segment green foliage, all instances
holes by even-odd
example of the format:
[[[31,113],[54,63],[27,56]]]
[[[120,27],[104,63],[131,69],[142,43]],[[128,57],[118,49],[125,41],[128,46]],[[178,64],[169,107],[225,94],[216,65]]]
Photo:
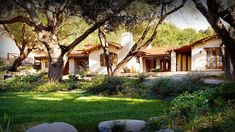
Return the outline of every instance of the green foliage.
[[[138,83],[142,83],[146,81],[146,80],[149,75],[146,73],[139,73],[136,75],[138,82]]]
[[[54,92],[64,90],[66,89],[66,85],[60,83],[52,82],[48,82],[44,83],[35,88],[35,90],[33,91],[40,92]]]
[[[209,102],[207,93],[204,91],[196,91],[196,92],[189,94],[191,93],[186,92],[182,94],[177,97],[176,97],[174,101],[172,101],[172,106],[170,110],[179,113],[182,117],[183,115],[186,119],[193,119],[195,115],[202,114],[202,113],[207,111],[209,107],[208,101]]]
[[[151,132],[162,129],[171,128],[173,127],[173,123],[172,119],[167,116],[159,116],[157,117],[151,117],[147,122],[147,131]]]
[[[97,76],[93,79],[94,81],[93,85],[94,84],[88,91],[93,93],[95,94],[112,95],[121,94],[123,89],[124,89],[124,79],[123,77],[109,76]]]
[[[5,71],[9,69],[10,67],[10,65],[8,65],[5,59],[0,57],[0,72],[3,71]]]
[[[0,81],[1,85],[0,87],[0,91],[33,91],[34,88],[39,84],[43,82],[42,77],[42,75],[40,74],[36,74],[32,75],[17,75],[11,79],[6,80],[2,80]]]
[[[220,127],[221,131],[229,131],[231,132],[235,130],[235,108],[234,106],[232,107],[227,108],[223,114],[222,115],[222,122]]]
[[[174,97],[186,91],[187,91],[190,93],[192,93],[194,91],[201,90],[199,89],[204,89],[203,82],[204,77],[205,79],[205,75],[200,73],[189,73],[181,80],[176,80],[169,78],[158,78],[154,80],[151,81],[151,91],[159,98],[163,98]]]
[[[29,26],[22,23],[15,23],[7,25],[7,27],[12,35],[13,35],[16,40],[18,44],[18,45],[22,45],[23,41],[22,36],[23,38],[23,35],[22,31],[24,25],[25,27],[25,36],[24,41],[26,42],[26,46],[28,46],[28,47],[32,45],[32,43],[37,43],[39,46],[39,43],[37,39],[37,34],[33,31],[32,27]]]
[[[161,98],[165,98],[175,96],[178,91],[177,83],[178,82],[174,80],[169,78],[158,78],[160,79],[156,79],[151,82],[151,90],[157,97]]]
[[[67,81],[66,79],[66,83],[68,88],[66,89],[71,90],[79,88],[78,87],[78,77],[75,75],[69,75],[69,79]]]
[[[213,87],[202,90],[193,91],[192,93],[186,92],[176,97],[172,102],[172,104],[170,108],[170,113],[173,113],[172,120],[174,120],[176,125],[176,128],[180,129],[183,131],[196,131],[194,132],[201,131],[229,131],[234,130],[234,117],[234,108],[229,106],[234,106],[234,96],[233,98],[235,86],[234,82],[226,82],[216,87]]]
[[[227,81],[225,82],[219,86],[218,85],[218,89],[217,96],[221,96],[225,99],[228,100],[228,99],[232,100],[230,99],[235,99],[235,95],[234,97],[235,93],[235,82]]]
[[[2,118],[0,118],[0,132],[11,132],[10,125],[10,118],[5,112]]]
[[[203,73],[196,72],[194,73],[190,73],[186,74],[186,75],[183,80],[189,82],[194,83],[192,84],[198,85],[202,84],[204,79],[205,79],[206,75]]]
[[[95,77],[90,81],[83,81],[79,83],[79,88],[83,89],[94,94],[111,95],[116,95],[128,97],[151,97],[150,84],[147,82],[140,83],[138,79],[133,79],[125,77],[111,76],[103,76],[99,75]]]

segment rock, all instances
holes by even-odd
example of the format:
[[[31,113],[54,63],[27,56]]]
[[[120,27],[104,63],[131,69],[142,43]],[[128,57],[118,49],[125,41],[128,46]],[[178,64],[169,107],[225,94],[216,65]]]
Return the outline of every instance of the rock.
[[[98,126],[99,132],[112,132],[112,127],[115,125],[121,126],[120,125],[124,127],[123,129],[126,131],[131,132],[143,132],[146,126],[146,122],[141,120],[131,120],[125,119],[127,120],[118,120],[104,121],[100,123],[99,124]]]
[[[26,131],[27,132],[77,132],[76,128],[69,124],[62,122],[54,122],[56,123],[47,124],[49,123],[44,123],[31,128]]]
[[[174,130],[170,129],[161,129],[157,131],[155,132],[174,132]]]

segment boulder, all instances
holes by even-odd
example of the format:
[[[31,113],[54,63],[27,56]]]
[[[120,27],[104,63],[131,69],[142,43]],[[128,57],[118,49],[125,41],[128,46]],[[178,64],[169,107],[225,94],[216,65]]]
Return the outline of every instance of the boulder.
[[[104,121],[100,123],[99,124],[98,126],[99,132],[112,132],[112,128],[116,125],[119,126],[123,126],[123,128],[125,131],[132,132],[143,132],[146,126],[146,122],[141,120],[132,120],[127,119],[123,120],[116,120]]]
[[[31,128],[26,131],[27,132],[77,132],[76,128],[69,124],[62,122],[56,122],[54,123],[50,123],[52,124],[46,123],[44,123]]]

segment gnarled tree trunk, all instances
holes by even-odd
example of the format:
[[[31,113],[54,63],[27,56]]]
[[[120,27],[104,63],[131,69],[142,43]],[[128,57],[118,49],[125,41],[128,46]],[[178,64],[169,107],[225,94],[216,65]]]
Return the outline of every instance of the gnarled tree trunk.
[[[217,8],[216,7],[212,7],[218,5],[218,3],[217,3],[210,5],[212,3],[216,1],[213,1],[207,0],[208,9],[204,6],[200,0],[193,0],[194,3],[196,7],[204,16],[215,31],[217,34],[221,39],[223,43],[227,49],[229,55],[231,59],[233,71],[232,73],[233,78],[235,78],[235,51],[235,40],[231,37],[229,33],[220,19],[219,15],[216,14],[218,13],[214,10],[213,9]],[[210,1],[211,3],[208,2]],[[226,18],[225,21],[227,20]]]
[[[98,33],[101,45],[102,45],[103,50],[105,58],[105,62],[107,70],[107,72],[109,76],[113,75],[112,68],[112,66],[111,61],[109,56],[110,56],[109,50],[108,47],[108,43],[106,39],[106,37],[103,31],[102,32],[100,28],[99,27],[99,32]]]

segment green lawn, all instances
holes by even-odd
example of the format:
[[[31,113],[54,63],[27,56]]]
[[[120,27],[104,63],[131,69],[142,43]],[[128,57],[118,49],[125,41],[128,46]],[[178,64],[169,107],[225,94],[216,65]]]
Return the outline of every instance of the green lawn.
[[[5,112],[11,117],[11,127],[13,131],[17,130],[22,131],[23,126],[27,128],[36,124],[44,122],[50,122],[61,121],[69,123],[73,125],[81,131],[95,131],[97,126],[99,122],[106,120],[117,119],[141,119],[145,120],[152,116],[161,115],[164,111],[169,105],[169,102],[157,100],[145,99],[118,98],[116,97],[107,97],[88,95],[80,93],[0,93],[0,116],[2,117]]]

